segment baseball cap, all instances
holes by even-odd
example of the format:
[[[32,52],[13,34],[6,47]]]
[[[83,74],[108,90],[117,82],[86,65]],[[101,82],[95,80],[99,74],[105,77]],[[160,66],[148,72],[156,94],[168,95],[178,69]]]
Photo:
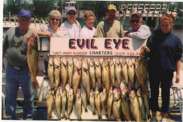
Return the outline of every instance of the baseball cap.
[[[107,10],[112,10],[117,11],[117,9],[115,5],[113,4],[109,4],[107,8]]]
[[[31,12],[29,10],[21,9],[18,14],[18,17],[24,17],[30,19],[32,16]]]
[[[70,11],[74,11],[76,14],[76,9],[73,5],[72,7],[68,7],[66,10],[67,15]]]

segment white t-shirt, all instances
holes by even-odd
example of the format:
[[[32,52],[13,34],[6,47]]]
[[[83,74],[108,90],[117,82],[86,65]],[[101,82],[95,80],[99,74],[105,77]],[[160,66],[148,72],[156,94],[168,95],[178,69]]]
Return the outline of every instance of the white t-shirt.
[[[69,34],[69,38],[79,38],[80,36],[81,27],[78,21],[74,22],[76,23],[71,24],[67,21],[65,21],[65,22],[61,24],[61,28],[64,28]]]
[[[83,26],[82,30],[81,28],[80,37],[83,38],[93,38],[94,35],[96,31],[96,28],[94,27],[91,29],[87,28],[89,27]]]

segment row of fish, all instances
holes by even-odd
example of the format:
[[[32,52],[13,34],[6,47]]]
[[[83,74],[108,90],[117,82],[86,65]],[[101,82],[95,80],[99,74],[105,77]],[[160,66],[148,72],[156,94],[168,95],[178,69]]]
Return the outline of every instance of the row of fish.
[[[101,120],[103,115],[107,117],[110,120],[116,120],[118,121],[125,120],[129,121],[132,120],[140,122],[148,119],[149,113],[148,94],[143,94],[141,90],[142,89],[135,90],[131,90],[129,91],[127,87],[122,81],[119,88],[114,88],[110,87],[109,92],[107,93],[105,88],[100,91],[96,89],[95,91],[90,91],[88,98],[87,95],[83,88],[77,89],[76,94],[74,94],[74,90],[67,84],[65,89],[61,87],[58,87],[56,91],[52,89],[48,93],[46,101],[47,105],[48,119],[52,119],[52,113],[54,112],[57,116],[58,119],[70,119],[70,115],[75,108],[76,113],[75,111],[78,120],[81,120],[83,112],[86,112],[91,111],[94,115],[98,115],[98,119]]]
[[[51,88],[57,89],[60,86],[64,88],[67,83],[69,84],[71,88],[73,88],[75,95],[77,89],[83,87],[85,90],[88,96],[89,96],[90,90],[101,89],[99,88],[104,88],[108,91],[111,86],[115,87],[119,87],[120,83],[123,82],[127,85],[129,89],[136,89],[141,88],[145,89],[146,82],[145,84],[145,82],[147,78],[147,70],[145,61],[140,59],[136,59],[112,58],[78,58],[80,57],[72,58],[64,57],[60,58],[59,56],[50,56],[49,58],[48,71],[48,76],[50,83]]]
[[[141,59],[134,59],[130,58],[126,59],[122,58],[97,58],[99,57],[91,58],[83,58],[75,57],[75,58],[54,56],[50,56],[49,59],[48,70],[48,74],[49,82],[51,89],[48,93],[46,100],[48,109],[48,119],[51,119],[52,112],[54,111],[59,119],[64,118],[68,119],[72,111],[73,107],[77,110],[78,119],[81,119],[82,112],[82,108],[84,108],[86,112],[89,104],[91,111],[95,114],[97,114],[99,119],[101,119],[102,115],[106,115],[108,119],[123,120],[134,120],[138,121],[147,120],[149,114],[148,95],[146,84],[147,76],[147,70],[145,61]]]

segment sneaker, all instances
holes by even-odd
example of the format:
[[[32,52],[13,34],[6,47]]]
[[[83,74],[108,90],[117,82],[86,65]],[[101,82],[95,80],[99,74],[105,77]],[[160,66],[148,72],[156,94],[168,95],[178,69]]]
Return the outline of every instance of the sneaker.
[[[29,114],[25,116],[23,116],[23,120],[32,120],[32,116],[33,115]]]

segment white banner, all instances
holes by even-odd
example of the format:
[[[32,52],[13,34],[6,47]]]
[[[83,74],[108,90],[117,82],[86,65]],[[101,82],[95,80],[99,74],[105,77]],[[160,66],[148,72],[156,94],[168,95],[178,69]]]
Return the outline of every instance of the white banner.
[[[50,55],[66,55],[71,56],[75,55],[78,56],[139,56],[139,51],[142,46],[145,42],[145,41],[139,43],[137,40],[132,40],[132,39],[127,37],[119,38],[101,38],[83,39],[74,39],[64,38],[52,37],[50,40]]]

